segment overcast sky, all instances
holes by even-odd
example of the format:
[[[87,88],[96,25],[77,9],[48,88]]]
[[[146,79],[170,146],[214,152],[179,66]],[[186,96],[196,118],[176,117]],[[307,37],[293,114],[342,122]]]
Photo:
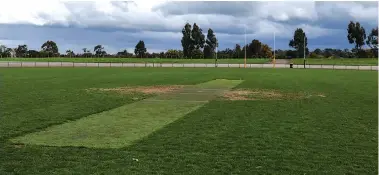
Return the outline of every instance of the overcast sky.
[[[292,36],[295,29],[301,27],[306,33],[308,37],[308,45],[310,49],[331,47],[336,48],[350,48],[354,46],[348,44],[346,28],[350,20],[359,21],[365,28],[367,33],[378,24],[378,2],[324,2],[302,1],[293,2],[285,1],[270,2],[266,1],[246,2],[170,2],[157,0],[128,2],[94,1],[95,2],[86,1],[80,2],[48,0],[42,1],[24,0],[6,0],[1,2],[0,9],[0,43],[9,47],[15,47],[20,44],[27,44],[29,48],[39,50],[42,43],[48,40],[53,40],[58,44],[59,50],[63,54],[68,48],[80,53],[83,47],[92,49],[95,45],[102,44],[108,53],[114,53],[123,49],[133,52],[135,46],[139,40],[144,40],[148,51],[163,51],[169,49],[181,49],[181,30],[186,22],[193,24],[195,22],[202,28],[205,35],[209,27],[213,29],[219,41],[219,49],[232,48],[237,44],[244,45],[244,28],[247,27],[247,41],[258,39],[274,48],[274,31],[276,35],[276,48],[288,49],[288,41]]]

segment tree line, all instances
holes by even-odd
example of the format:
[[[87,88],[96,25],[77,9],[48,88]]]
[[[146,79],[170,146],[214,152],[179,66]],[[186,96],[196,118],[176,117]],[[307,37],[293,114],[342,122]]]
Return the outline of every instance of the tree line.
[[[60,53],[57,44],[53,41],[49,40],[42,44],[40,50],[28,50],[27,45],[19,45],[15,48],[8,48],[4,45],[0,45],[0,57],[23,57],[27,58],[60,57],[102,57],[115,58],[119,57],[128,58],[192,58],[190,59],[203,58],[218,58],[244,58],[246,53],[246,58],[273,58],[274,52],[272,48],[255,38],[249,43],[244,46],[237,44],[232,48],[228,48],[221,50],[216,50],[219,43],[213,30],[209,28],[205,37],[203,30],[195,22],[193,25],[186,23],[182,30],[182,37],[181,42],[182,50],[170,49],[164,52],[154,53],[149,53],[142,39],[135,46],[134,53],[129,52],[125,49],[115,54],[108,54],[102,45],[96,45],[93,49],[83,48],[81,53],[75,53],[71,50],[67,50],[63,53]],[[275,57],[279,59],[288,58],[303,58],[304,56],[310,58],[369,58],[378,58],[378,27],[372,29],[367,35],[363,26],[358,22],[350,21],[347,27],[347,39],[350,44],[354,44],[354,49],[336,49],[330,48],[320,49],[318,48],[310,52],[308,48],[308,40],[306,34],[302,28],[297,28],[294,33],[293,37],[288,44],[293,49],[283,50],[279,49],[275,51]],[[362,49],[365,44],[369,45],[369,49]]]

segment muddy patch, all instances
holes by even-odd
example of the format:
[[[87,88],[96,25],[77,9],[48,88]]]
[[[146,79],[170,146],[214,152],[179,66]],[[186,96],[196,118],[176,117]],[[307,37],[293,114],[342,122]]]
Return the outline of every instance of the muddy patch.
[[[162,94],[170,92],[176,91],[184,87],[184,86],[177,85],[165,86],[161,85],[163,86],[136,86],[113,88],[93,88],[86,90],[89,91],[96,91],[111,92],[115,92],[123,94],[139,93],[148,94]]]
[[[301,99],[315,97],[327,97],[323,94],[311,94],[307,95],[306,93],[294,93],[282,92],[274,90],[259,89],[255,89],[253,90],[238,90],[228,91],[223,93],[222,98],[229,100],[235,101],[236,100],[274,100],[295,99]]]

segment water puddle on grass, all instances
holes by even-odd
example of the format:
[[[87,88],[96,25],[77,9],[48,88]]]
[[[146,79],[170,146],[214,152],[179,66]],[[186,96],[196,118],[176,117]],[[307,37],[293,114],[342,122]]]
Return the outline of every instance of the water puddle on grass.
[[[52,146],[76,146],[94,148],[119,148],[127,146],[172,122],[201,107],[211,100],[216,98],[242,82],[242,80],[232,80],[218,79],[207,82],[191,86],[186,86],[179,88],[164,88],[167,90],[160,90],[160,92],[165,92],[154,97],[145,99],[134,103],[125,105],[111,110],[89,116],[81,119],[50,127],[43,131],[27,134],[27,135],[11,139],[12,142],[17,143]],[[152,92],[151,88],[147,92]]]

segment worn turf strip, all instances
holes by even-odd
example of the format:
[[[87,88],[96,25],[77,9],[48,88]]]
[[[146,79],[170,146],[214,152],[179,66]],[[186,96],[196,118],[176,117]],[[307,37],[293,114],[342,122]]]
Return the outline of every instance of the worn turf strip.
[[[89,116],[81,119],[50,127],[43,131],[32,133],[12,139],[10,141],[17,143],[41,145],[54,146],[79,146],[97,148],[119,148],[127,146],[139,139],[146,136],[185,115],[197,109],[205,104],[210,100],[216,97],[222,92],[236,86],[242,82],[241,80],[232,80],[219,79],[199,84],[185,88],[179,91],[157,96],[134,103],[125,105],[111,110]]]

